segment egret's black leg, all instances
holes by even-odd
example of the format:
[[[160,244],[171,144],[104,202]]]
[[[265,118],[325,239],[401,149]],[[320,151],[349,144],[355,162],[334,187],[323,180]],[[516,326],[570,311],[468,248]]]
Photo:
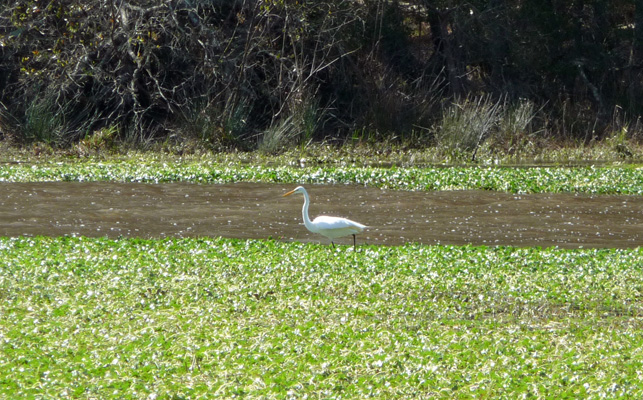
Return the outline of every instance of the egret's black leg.
[[[331,244],[334,249],[335,247],[333,240],[332,242],[331,240]]]
[[[353,236],[354,242],[354,250],[356,250],[356,238],[355,234],[351,235]]]

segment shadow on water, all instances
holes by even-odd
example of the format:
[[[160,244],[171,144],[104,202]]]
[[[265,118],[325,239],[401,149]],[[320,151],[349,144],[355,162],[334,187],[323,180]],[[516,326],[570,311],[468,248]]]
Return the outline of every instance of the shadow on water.
[[[596,196],[565,194],[520,195],[481,191],[421,192],[392,191],[354,186],[308,185],[311,201],[311,217],[323,214],[347,217],[370,226],[369,230],[358,237],[358,243],[397,245],[410,242],[430,244],[455,244],[580,247],[604,247],[625,248],[641,246],[643,242],[643,196]],[[327,243],[326,238],[308,233],[302,223],[301,216],[302,196],[280,197],[296,185],[241,183],[224,185],[111,183],[4,183],[0,184],[0,236],[42,235],[55,236],[69,235],[152,238],[174,236],[178,237],[219,236],[239,238],[274,238],[278,240]],[[338,240],[342,244],[352,243],[351,237]]]

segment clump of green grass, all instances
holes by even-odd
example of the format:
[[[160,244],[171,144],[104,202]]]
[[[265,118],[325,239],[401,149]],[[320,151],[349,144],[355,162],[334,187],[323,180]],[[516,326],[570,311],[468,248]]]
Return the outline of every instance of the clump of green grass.
[[[571,250],[407,245],[396,248],[364,246],[354,252],[350,246],[329,247],[309,244],[213,239],[121,240],[37,237],[0,239],[0,396],[11,398],[47,397],[100,398],[129,396],[139,398],[257,397],[394,398],[446,397],[503,398],[535,397],[542,398],[641,398],[643,392],[639,377],[641,365],[643,296],[643,250]]]
[[[289,109],[283,111],[288,113],[287,116],[274,120],[270,127],[264,132],[259,149],[262,153],[277,153],[285,151],[295,145],[305,147],[311,140],[315,134],[323,124],[326,117],[327,110],[320,106],[319,99],[312,93],[310,89],[303,88],[298,91],[298,95],[293,98],[289,101],[290,105]]]
[[[55,143],[62,134],[61,128],[64,124],[61,114],[54,111],[54,105],[44,101],[32,103],[27,109],[25,114],[24,131],[25,140],[30,141],[39,141],[47,143]]]
[[[236,103],[230,100],[226,101],[224,105],[217,103],[209,103],[203,100],[191,100],[182,109],[180,127],[174,129],[179,140],[181,152],[185,152],[187,143],[193,146],[219,151],[230,146],[237,146],[243,149],[243,140],[248,132],[248,123],[250,118],[251,108],[246,102],[240,101]],[[167,146],[174,141],[168,137],[163,145]]]
[[[444,109],[441,124],[437,132],[436,137],[438,144],[450,159],[459,160],[468,159],[472,162],[492,158],[512,158],[516,155],[521,155],[537,153],[534,148],[537,140],[534,134],[534,124],[538,111],[533,102],[524,99],[511,103],[507,98],[493,99],[490,95],[485,96],[468,96],[463,99],[456,99],[449,107]]]
[[[471,154],[471,159],[475,160],[477,150],[490,133],[492,129],[497,123],[503,110],[503,104],[501,100],[495,100],[488,96],[468,97],[455,101],[452,105],[444,110],[440,127],[437,134],[437,140],[439,144],[457,157],[458,154]]]
[[[40,95],[29,103],[21,114],[12,114],[7,107],[0,105],[0,131],[9,136],[2,139],[17,141],[23,143],[44,145],[54,148],[61,148],[66,147],[79,139],[87,136],[96,120],[96,116],[91,113],[87,108],[75,103],[74,101],[65,99],[48,89],[44,89]]]
[[[520,154],[527,151],[534,152],[536,137],[533,126],[536,117],[539,110],[531,100],[523,99],[515,103],[510,104],[506,100],[503,104],[501,116],[497,123],[497,128],[492,131],[489,139],[492,147],[502,154]]]

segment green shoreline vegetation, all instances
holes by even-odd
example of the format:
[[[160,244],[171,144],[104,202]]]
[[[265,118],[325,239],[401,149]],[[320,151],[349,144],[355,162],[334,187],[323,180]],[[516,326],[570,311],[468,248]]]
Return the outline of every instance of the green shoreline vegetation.
[[[99,157],[69,158],[59,154],[53,157],[23,157],[21,153],[14,153],[12,157],[6,157],[0,172],[0,182],[78,181],[168,182],[221,183],[246,182],[320,184],[355,184],[392,189],[415,190],[492,190],[519,193],[565,192],[595,194],[643,194],[643,167],[639,164],[613,162],[597,165],[523,167],[495,165],[431,166],[380,166],[388,163],[382,158],[365,156],[358,159],[353,156],[339,157],[333,162],[320,160],[319,156],[323,151],[303,154],[294,152],[278,156],[262,155],[257,153],[201,154],[178,156],[169,154],[130,152]]]

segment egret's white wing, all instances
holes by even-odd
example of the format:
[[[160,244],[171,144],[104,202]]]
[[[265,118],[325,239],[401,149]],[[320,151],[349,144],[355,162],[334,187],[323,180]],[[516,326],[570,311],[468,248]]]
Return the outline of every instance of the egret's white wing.
[[[361,233],[367,226],[345,218],[325,216],[321,216],[314,219],[313,224],[317,230],[317,233],[321,234],[331,239],[354,234]]]

